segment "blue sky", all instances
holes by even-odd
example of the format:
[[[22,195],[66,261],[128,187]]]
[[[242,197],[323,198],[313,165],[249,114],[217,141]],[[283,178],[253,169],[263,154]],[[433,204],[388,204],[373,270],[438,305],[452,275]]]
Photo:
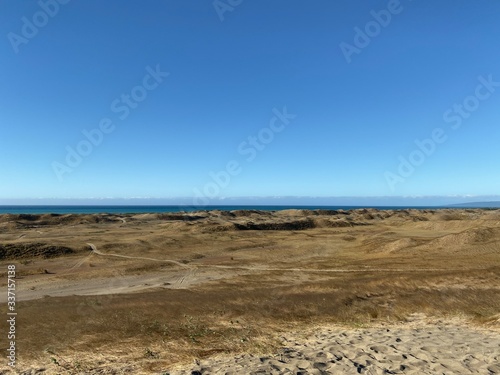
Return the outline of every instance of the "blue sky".
[[[343,1],[248,0],[192,1],[54,0],[28,1],[6,0],[0,2],[0,157],[0,199],[51,198],[201,197],[276,196],[324,196],[493,195],[500,191],[500,110],[500,22],[500,3],[494,0],[462,1]],[[82,132],[94,133],[94,145]],[[428,146],[419,149],[416,139]]]

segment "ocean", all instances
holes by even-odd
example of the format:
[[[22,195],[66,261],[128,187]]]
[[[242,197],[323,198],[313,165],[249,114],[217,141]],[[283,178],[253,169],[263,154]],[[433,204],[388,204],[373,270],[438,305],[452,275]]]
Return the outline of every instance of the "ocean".
[[[259,205],[216,205],[195,207],[193,206],[175,206],[171,205],[167,206],[109,206],[87,205],[72,206],[54,205],[50,206],[36,205],[28,206],[14,205],[6,206],[8,205],[0,206],[0,214],[95,214],[99,213],[118,214],[162,213],[189,212],[208,210],[262,210],[273,211],[291,209],[303,209],[312,210],[317,209],[340,210],[348,210],[368,208],[385,209],[399,210],[406,209],[427,209],[450,208],[442,206],[338,206],[313,206]]]

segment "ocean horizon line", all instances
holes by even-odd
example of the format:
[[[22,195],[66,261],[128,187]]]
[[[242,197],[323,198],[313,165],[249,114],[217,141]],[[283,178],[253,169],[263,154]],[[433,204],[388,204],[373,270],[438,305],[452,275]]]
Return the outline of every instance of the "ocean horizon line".
[[[493,207],[462,205],[244,205],[208,205],[204,206],[184,205],[92,205],[62,205],[0,205],[0,214],[131,214],[154,213],[169,213],[186,212],[209,211],[219,210],[224,211],[249,210],[276,211],[293,209],[312,210],[349,210],[364,209],[397,210],[414,209],[423,210],[473,208],[499,208]]]

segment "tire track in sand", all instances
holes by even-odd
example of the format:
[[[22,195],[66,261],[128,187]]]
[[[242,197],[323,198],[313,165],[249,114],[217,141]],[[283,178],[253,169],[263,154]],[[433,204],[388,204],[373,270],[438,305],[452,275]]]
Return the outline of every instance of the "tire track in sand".
[[[189,279],[194,279],[196,271],[195,267],[187,265],[177,261],[173,260],[168,260],[160,259],[145,257],[137,257],[108,253],[104,253],[98,250],[96,246],[92,243],[86,243],[92,248],[92,253],[100,256],[109,256],[122,258],[129,259],[133,259],[155,261],[160,262],[171,263],[179,266],[188,270],[190,270],[180,277],[173,283],[172,282],[172,287],[179,289],[185,285]],[[78,262],[80,263],[74,266],[78,266],[83,262]]]
[[[117,254],[108,253],[104,253],[98,250],[96,246],[94,244],[90,243],[85,243],[91,247],[93,253],[97,255],[103,256],[107,256],[118,257],[128,259],[134,259],[145,260],[156,261],[161,262],[172,263],[184,268],[190,269],[194,268],[193,267],[174,260],[167,260],[145,257],[136,257]]]

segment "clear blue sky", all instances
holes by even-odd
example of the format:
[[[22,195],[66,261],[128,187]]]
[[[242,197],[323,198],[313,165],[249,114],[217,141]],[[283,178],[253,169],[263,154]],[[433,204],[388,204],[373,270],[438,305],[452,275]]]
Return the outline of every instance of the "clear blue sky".
[[[488,80],[500,83],[500,2],[494,0],[388,1],[317,0],[313,2],[290,0],[231,0],[220,0],[217,12],[212,1],[163,0],[123,1],[74,0],[54,6],[56,0],[29,1],[7,0],[0,1],[0,198],[187,197],[197,194],[231,197],[244,196],[393,196],[410,195],[497,194],[500,190],[500,84],[483,85]],[[89,151],[83,131],[98,129],[103,118],[109,129]],[[430,138],[437,127],[443,130],[428,155],[421,153],[414,141]],[[210,174],[225,170],[231,160],[234,176],[219,181],[215,190]],[[77,151],[88,152],[70,166],[67,161],[68,148]],[[286,107],[290,119],[269,122]],[[400,156],[408,161],[413,151],[415,165],[404,169]],[[155,70],[170,73],[166,76],[145,77]],[[123,99],[132,92],[143,101]],[[359,29],[373,36],[359,37]],[[256,135],[258,147],[248,143]],[[469,110],[457,110],[464,102]]]

